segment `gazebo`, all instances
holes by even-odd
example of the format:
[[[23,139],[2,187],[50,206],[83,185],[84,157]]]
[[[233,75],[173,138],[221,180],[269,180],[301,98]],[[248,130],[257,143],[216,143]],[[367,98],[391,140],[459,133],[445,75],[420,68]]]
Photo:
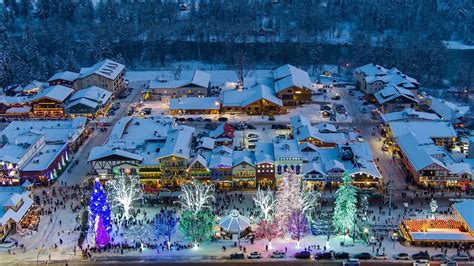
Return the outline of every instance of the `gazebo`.
[[[250,221],[247,217],[240,215],[239,211],[237,210],[231,210],[229,214],[230,215],[225,216],[220,220],[219,225],[223,230],[232,233],[233,237],[236,233],[237,234],[239,246],[240,246],[240,233],[250,227]]]

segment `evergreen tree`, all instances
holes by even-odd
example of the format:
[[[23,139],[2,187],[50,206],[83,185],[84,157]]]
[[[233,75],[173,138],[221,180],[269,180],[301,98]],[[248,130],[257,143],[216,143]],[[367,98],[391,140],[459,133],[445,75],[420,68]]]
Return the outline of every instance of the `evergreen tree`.
[[[95,236],[95,242],[96,246],[100,247],[104,247],[105,246],[110,242],[110,238],[108,233],[104,226],[102,216],[98,215],[100,216],[96,216]]]
[[[351,232],[355,235],[357,229],[355,225],[356,214],[357,208],[357,192],[356,188],[352,185],[353,181],[347,172],[345,172],[341,182],[343,182],[336,192],[336,198],[334,211],[333,218],[333,229],[335,234],[343,234],[345,235]]]
[[[95,182],[91,192],[90,202],[89,209],[89,225],[92,226],[94,225],[98,215],[102,218],[104,228],[110,233],[112,229],[111,220],[111,210],[109,205],[107,201],[107,197],[103,188],[98,178]]]
[[[186,239],[196,244],[198,244],[210,240],[213,233],[214,219],[214,214],[210,211],[206,210],[202,210],[195,214],[190,211],[184,211],[181,215],[179,222],[179,229]]]
[[[283,175],[281,184],[278,187],[276,194],[277,206],[276,204],[274,219],[279,225],[281,231],[286,232],[287,230],[288,220],[293,211],[301,210],[300,187],[301,182],[301,178],[292,171],[290,170]]]

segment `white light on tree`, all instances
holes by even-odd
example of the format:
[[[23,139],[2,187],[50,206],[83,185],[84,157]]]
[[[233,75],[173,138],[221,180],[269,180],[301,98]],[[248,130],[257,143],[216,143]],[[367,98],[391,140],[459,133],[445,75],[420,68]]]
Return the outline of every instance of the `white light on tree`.
[[[107,183],[107,189],[109,193],[109,198],[113,207],[123,209],[124,213],[124,219],[128,220],[133,203],[143,197],[143,193],[139,179],[138,175],[119,175],[111,178]]]
[[[255,203],[255,205],[259,208],[263,215],[263,220],[268,221],[271,219],[271,214],[273,213],[276,203],[273,193],[270,189],[266,190],[267,191],[263,190],[259,187],[257,192],[253,199]]]
[[[301,203],[301,211],[306,215],[310,215],[311,212],[315,209],[320,206],[320,200],[321,196],[320,192],[316,191],[313,190],[309,188],[306,188],[301,191],[300,201]]]
[[[179,202],[181,206],[183,211],[185,210],[189,211],[195,215],[196,215],[202,210],[210,208],[209,204],[214,198],[214,185],[207,185],[197,181],[194,178],[192,181],[186,184],[181,187],[181,192],[182,192],[179,196]]]
[[[438,205],[436,200],[434,199],[433,198],[430,202],[430,211],[432,215],[432,219],[436,218],[434,216],[438,208]]]

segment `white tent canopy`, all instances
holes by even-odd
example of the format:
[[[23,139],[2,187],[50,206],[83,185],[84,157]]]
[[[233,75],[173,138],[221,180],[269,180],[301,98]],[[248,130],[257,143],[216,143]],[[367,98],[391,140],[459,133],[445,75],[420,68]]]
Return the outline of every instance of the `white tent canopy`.
[[[238,233],[245,230],[246,228],[250,227],[250,221],[247,217],[240,215],[239,211],[235,210],[231,210],[229,214],[230,215],[225,216],[220,220],[219,225],[223,230],[235,233]]]

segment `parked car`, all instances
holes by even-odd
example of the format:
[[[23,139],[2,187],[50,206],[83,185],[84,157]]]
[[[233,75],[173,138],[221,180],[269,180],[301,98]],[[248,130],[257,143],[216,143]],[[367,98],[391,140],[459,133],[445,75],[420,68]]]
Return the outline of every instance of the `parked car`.
[[[362,260],[369,260],[373,257],[372,256],[371,254],[366,252],[362,252],[362,253],[355,254],[354,257],[354,258]]]
[[[274,251],[271,256],[271,258],[286,258],[286,254],[282,251]]]
[[[201,117],[199,117],[195,119],[197,120],[195,121],[199,122],[203,122],[205,120]]]
[[[331,109],[331,107],[327,105],[321,105],[320,110],[323,111],[330,111]]]
[[[295,253],[294,257],[300,259],[309,259],[311,255],[312,254],[308,251],[302,251]]]
[[[209,123],[212,122],[212,119],[208,118],[205,118],[204,121]]]
[[[366,101],[365,100],[362,104],[365,106],[367,106],[369,103]]]
[[[330,98],[333,100],[340,100],[341,98],[341,96],[340,95],[336,95]]]
[[[452,258],[452,260],[459,261],[469,261],[472,259],[466,254],[456,254],[458,255],[453,255]]]
[[[177,119],[179,122],[185,122],[186,120],[186,118],[182,117],[181,117]]]
[[[261,259],[262,257],[261,253],[259,252],[255,252],[257,251],[250,253],[248,257],[248,259]]]
[[[275,121],[275,117],[273,116],[269,116],[268,120],[271,121]]]
[[[221,122],[227,122],[228,120],[229,119],[225,117],[222,117],[218,118],[218,121]]]
[[[258,138],[259,136],[257,134],[253,133],[250,133],[246,136],[249,138]]]
[[[452,260],[446,260],[442,262],[441,261],[440,266],[458,266],[458,263],[456,261]]]
[[[245,259],[244,253],[242,252],[235,252],[237,253],[233,253],[230,255],[230,259]]]
[[[194,118],[190,117],[186,119],[188,122],[193,122],[196,120]]]
[[[151,114],[152,108],[146,107],[148,108],[143,108],[142,110],[142,114],[143,113],[146,115],[150,115]]]
[[[258,138],[248,138],[248,142],[253,143],[258,142]]]
[[[360,261],[357,259],[348,259],[343,262],[343,266],[358,266],[360,265]]]
[[[432,261],[443,261],[448,259],[448,257],[446,255],[442,254],[435,254],[437,255],[432,255],[431,258]]]
[[[430,264],[429,260],[425,259],[421,259],[419,260],[415,260],[417,261],[413,262],[413,266],[430,266]]]
[[[333,253],[335,254],[333,255],[335,259],[349,259],[349,253],[345,252],[335,252],[337,253]]]
[[[330,252],[317,252],[314,256],[314,257],[316,260],[323,259],[332,259],[332,253]]]
[[[412,257],[415,260],[429,260],[430,258],[430,256],[428,252],[425,252],[421,251],[421,252],[413,254]]]
[[[410,258],[408,254],[406,253],[399,253],[395,255],[392,257],[396,260],[409,260]]]

